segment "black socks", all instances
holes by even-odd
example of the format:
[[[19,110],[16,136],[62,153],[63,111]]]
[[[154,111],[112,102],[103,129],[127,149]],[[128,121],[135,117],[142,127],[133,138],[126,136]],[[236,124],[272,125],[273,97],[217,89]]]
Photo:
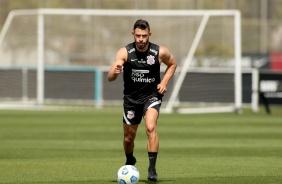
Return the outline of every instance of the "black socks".
[[[158,152],[148,152],[149,164],[149,170],[155,171],[156,164]],[[135,165],[136,161],[136,159],[133,155],[133,152],[131,153],[126,154],[126,164],[124,165]]]
[[[133,157],[133,152],[126,154],[126,158],[128,159],[132,159]]]
[[[125,165],[135,165],[136,161],[136,159],[133,155],[133,151],[132,153],[126,154],[126,161]]]
[[[149,170],[155,170],[156,163],[157,157],[158,152],[148,152],[149,162]]]

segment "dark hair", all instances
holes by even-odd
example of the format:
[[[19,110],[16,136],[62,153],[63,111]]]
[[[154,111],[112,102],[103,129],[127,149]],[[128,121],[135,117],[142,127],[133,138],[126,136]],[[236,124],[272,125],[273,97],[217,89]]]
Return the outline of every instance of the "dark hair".
[[[138,28],[142,30],[148,29],[150,32],[150,27],[148,22],[145,20],[140,19],[136,21],[133,28],[133,32],[136,28]]]

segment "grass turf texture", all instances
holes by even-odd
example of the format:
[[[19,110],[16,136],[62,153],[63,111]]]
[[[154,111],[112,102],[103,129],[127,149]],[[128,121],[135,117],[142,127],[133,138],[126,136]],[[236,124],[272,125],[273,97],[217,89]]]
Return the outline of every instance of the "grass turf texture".
[[[0,111],[0,183],[14,183],[21,184],[25,183],[38,184],[108,184],[117,183],[115,177],[117,171],[125,162],[122,145],[122,137],[121,110],[105,109],[91,112],[83,112],[17,111]],[[158,129],[160,140],[160,150],[157,165],[159,176],[159,183],[165,183],[218,184],[223,183],[233,184],[238,183],[259,184],[282,183],[282,108],[272,108],[272,115],[266,115],[262,109],[260,114],[254,114],[246,109],[242,115],[232,114],[197,114],[191,115],[169,114],[161,114],[158,124]],[[135,155],[138,161],[136,165],[140,172],[140,184],[146,183],[148,161],[147,157],[145,128],[143,121],[137,133],[135,148]]]

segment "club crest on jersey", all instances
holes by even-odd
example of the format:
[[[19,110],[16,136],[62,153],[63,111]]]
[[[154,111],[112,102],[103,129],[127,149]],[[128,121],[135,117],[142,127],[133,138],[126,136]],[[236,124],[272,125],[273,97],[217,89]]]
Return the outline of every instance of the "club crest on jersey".
[[[147,57],[147,64],[152,65],[155,63],[155,57],[151,55],[150,55],[148,56]]]
[[[133,119],[135,116],[135,112],[131,110],[132,111],[128,111],[127,114],[127,118],[129,119]]]

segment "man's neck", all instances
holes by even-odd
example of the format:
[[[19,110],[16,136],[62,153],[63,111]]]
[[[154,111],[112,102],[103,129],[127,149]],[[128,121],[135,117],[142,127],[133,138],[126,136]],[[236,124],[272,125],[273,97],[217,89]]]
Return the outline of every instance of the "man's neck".
[[[146,52],[148,50],[149,46],[149,41],[143,49],[139,49],[136,45],[135,43],[135,46],[137,50],[137,51],[142,52]]]

